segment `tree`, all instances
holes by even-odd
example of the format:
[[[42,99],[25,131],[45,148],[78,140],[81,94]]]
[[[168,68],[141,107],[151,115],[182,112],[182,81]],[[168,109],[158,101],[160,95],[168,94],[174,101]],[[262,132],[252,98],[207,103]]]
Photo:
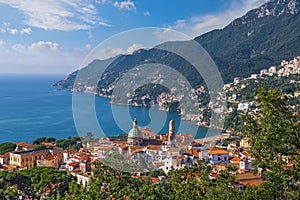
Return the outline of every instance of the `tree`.
[[[33,190],[31,186],[31,182],[29,178],[19,173],[15,172],[6,172],[0,171],[0,198],[3,199],[18,199],[18,196],[23,195],[21,196],[27,197],[31,197],[33,194]]]
[[[57,140],[55,138],[51,137],[48,138],[44,137],[40,137],[42,138],[38,138],[34,140],[33,144],[40,144],[44,142],[54,142]]]
[[[68,190],[69,184],[75,179],[72,176],[67,174],[66,172],[57,170],[50,167],[35,167],[30,169],[22,170],[20,174],[29,178],[30,178],[32,187],[36,196],[40,199],[43,195],[52,196],[50,195],[56,196],[58,192],[61,195]]]
[[[9,152],[14,151],[16,147],[16,144],[8,142],[7,142],[0,144],[0,153],[1,155],[6,153]]]
[[[34,149],[34,150],[38,150],[45,149],[47,147],[43,144],[39,144],[35,146]]]
[[[258,89],[257,96],[257,103],[260,109],[256,114],[248,118],[246,125],[246,133],[251,139],[251,144],[252,146],[250,152],[255,159],[254,166],[257,168],[261,169],[261,173],[265,181],[261,186],[259,194],[269,199],[299,199],[299,175],[300,171],[299,166],[300,162],[300,136],[299,117],[295,116],[293,109],[287,104],[287,99],[274,89],[267,89],[263,87]]]
[[[56,146],[61,147],[64,149],[73,148],[79,149],[81,146],[81,141],[80,137],[76,136],[78,137],[70,137],[67,139],[61,139],[57,141]]]

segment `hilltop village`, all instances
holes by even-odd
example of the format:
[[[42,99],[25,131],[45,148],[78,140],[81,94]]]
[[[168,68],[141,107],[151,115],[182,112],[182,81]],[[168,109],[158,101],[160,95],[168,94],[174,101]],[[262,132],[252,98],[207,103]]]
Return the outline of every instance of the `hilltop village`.
[[[296,98],[300,97],[300,90],[297,86],[293,87],[293,84],[300,84],[297,75],[300,74],[300,55],[288,61],[284,60],[277,66],[272,66],[268,68],[260,70],[260,73],[252,74],[248,77],[244,78],[238,77],[234,78],[233,82],[225,84],[223,88],[226,96],[227,107],[217,101],[213,103],[210,97],[212,91],[208,91],[206,87],[202,86],[196,88],[191,92],[195,95],[188,98],[198,99],[195,106],[199,107],[199,113],[195,114],[186,112],[180,108],[180,102],[184,96],[175,96],[172,92],[177,88],[170,88],[171,92],[162,92],[154,99],[147,94],[141,97],[139,100],[135,99],[129,99],[130,104],[136,106],[152,106],[157,104],[159,109],[170,112],[181,112],[182,116],[184,120],[193,121],[196,125],[207,127],[211,125],[209,122],[211,112],[222,113],[229,115],[233,115],[244,114],[255,111],[254,99],[252,98],[253,90],[258,85],[274,85],[279,89],[283,87],[287,87],[290,85],[292,89],[288,91],[281,91],[291,98]],[[232,131],[240,131],[239,128],[232,128],[233,124],[232,117],[226,117],[228,122],[225,126],[224,129]],[[290,81],[282,85],[281,81],[286,79]],[[112,86],[109,90],[113,90]],[[109,95],[105,97],[111,98]],[[222,126],[217,128],[223,128]]]
[[[17,171],[38,166],[45,166],[54,168],[58,170],[63,170],[77,178],[77,183],[84,186],[88,186],[95,167],[93,163],[97,161],[104,162],[115,154],[120,155],[129,160],[137,158],[142,158],[148,166],[152,166],[151,170],[163,171],[165,175],[150,179],[153,184],[159,184],[167,175],[169,171],[178,169],[187,168],[199,160],[203,160],[214,169],[210,176],[211,180],[215,178],[221,170],[224,170],[228,166],[234,166],[238,168],[236,176],[236,188],[243,191],[247,185],[259,185],[263,181],[259,174],[254,176],[252,166],[253,158],[250,157],[248,151],[250,147],[249,138],[232,137],[228,134],[223,134],[214,138],[209,138],[194,140],[193,135],[180,133],[175,134],[175,126],[174,121],[170,121],[168,133],[162,134],[156,134],[147,128],[140,128],[135,118],[132,129],[128,133],[127,140],[115,140],[107,138],[103,138],[86,143],[85,147],[82,147],[77,150],[73,148],[69,149],[64,149],[57,146],[55,142],[43,142],[44,147],[38,150],[35,145],[24,142],[17,142],[15,150],[4,154],[0,157],[1,171]],[[135,178],[144,176],[146,167],[132,172]],[[216,147],[210,148],[216,144],[214,140],[218,141]],[[122,161],[118,161],[118,165],[122,165]],[[79,141],[77,145],[81,145]]]

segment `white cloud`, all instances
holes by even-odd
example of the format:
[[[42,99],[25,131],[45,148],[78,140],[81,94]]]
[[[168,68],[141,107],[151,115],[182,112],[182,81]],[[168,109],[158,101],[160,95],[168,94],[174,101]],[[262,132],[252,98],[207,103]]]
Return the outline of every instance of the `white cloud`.
[[[17,52],[23,52],[26,48],[24,45],[20,44],[16,44],[12,46],[12,49]]]
[[[147,11],[143,13],[145,17],[146,16],[150,16],[151,15],[149,11]]]
[[[24,34],[28,34],[29,36],[32,32],[31,28],[23,28],[20,30],[20,34],[22,34],[23,35]]]
[[[206,15],[202,16],[197,16],[191,17],[187,19],[180,19],[174,22],[174,24],[166,27],[177,30],[182,32],[192,37],[198,36],[206,32],[216,29],[223,28],[235,19],[242,16],[248,11],[257,7],[268,1],[269,0],[251,0],[253,1],[245,0],[233,0],[231,5],[229,9],[225,11],[213,14]]]
[[[3,27],[0,27],[0,33],[8,33],[12,35],[16,35],[20,33],[20,34],[24,35],[22,34],[31,34],[32,31],[31,28],[27,27],[29,28],[23,28],[19,29],[15,28],[11,28],[11,24],[6,22],[4,22],[3,25]]]
[[[0,0],[0,3],[6,4],[22,12],[26,17],[25,23],[31,26],[41,28],[47,30],[54,30],[71,31],[85,29],[90,29],[91,27],[96,25],[109,26],[105,20],[101,19],[98,15],[96,7],[92,4],[97,3],[93,0],[79,0],[75,1],[71,0],[53,0],[49,1],[33,0]]]
[[[53,52],[57,52],[62,50],[62,48],[60,44],[51,42],[49,41],[39,41],[39,42],[31,44],[31,45],[28,49],[32,51],[41,52],[47,52],[51,51]]]
[[[0,67],[0,73],[45,73],[60,74],[62,73],[67,74],[77,69],[80,65],[83,60],[90,50],[90,45],[86,45],[86,46],[82,48],[70,49],[66,50],[59,44],[54,42],[48,41],[40,41],[26,46],[22,44],[17,44],[13,45],[9,48],[0,48]],[[5,42],[0,40],[0,45]]]
[[[141,44],[133,44],[133,45],[128,47],[126,52],[127,54],[131,54],[136,51],[145,47]]]
[[[7,30],[11,35],[15,35],[18,34],[18,30],[13,28],[13,29],[8,28]]]
[[[114,6],[120,10],[136,10],[135,3],[129,0],[125,1],[117,2],[117,0],[114,4]]]

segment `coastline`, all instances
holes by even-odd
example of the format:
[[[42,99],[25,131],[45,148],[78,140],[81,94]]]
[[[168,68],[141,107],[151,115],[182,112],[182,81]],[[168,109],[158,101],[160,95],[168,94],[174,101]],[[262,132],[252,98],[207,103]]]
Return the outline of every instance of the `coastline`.
[[[177,113],[183,117],[183,119],[181,120],[188,122],[193,122],[192,126],[203,127],[208,129],[209,128],[210,128],[222,131],[223,132],[232,132],[232,130],[227,130],[221,127],[213,126],[208,125],[207,123],[199,122],[198,120],[186,119],[185,116],[180,113],[175,111],[175,113]],[[111,100],[112,99],[111,95],[104,95],[96,92],[86,91],[78,91],[73,89],[67,88],[62,88],[58,86],[54,86],[60,88],[63,90],[68,90],[72,93],[79,93],[95,95],[96,96]],[[163,109],[157,104],[149,106],[145,106],[141,105],[127,103],[114,103],[111,101],[110,101],[107,103],[113,105],[132,106],[137,107],[156,108],[161,111],[167,112],[171,112],[164,109]]]

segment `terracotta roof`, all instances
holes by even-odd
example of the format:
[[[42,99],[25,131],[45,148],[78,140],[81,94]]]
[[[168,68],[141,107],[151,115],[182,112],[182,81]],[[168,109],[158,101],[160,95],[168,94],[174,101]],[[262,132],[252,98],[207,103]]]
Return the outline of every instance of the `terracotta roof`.
[[[155,150],[162,150],[162,146],[160,145],[150,145],[146,147],[148,148],[146,149]]]
[[[124,144],[125,145],[120,145],[119,148],[124,149],[128,148],[128,146]]]
[[[112,140],[110,141],[114,144],[125,144],[128,142],[124,140]]]
[[[51,160],[55,159],[55,156],[45,156],[44,159],[47,160]]]
[[[180,134],[175,135],[177,136],[177,135],[191,138],[193,138],[195,137],[191,134],[182,133]]]
[[[150,177],[150,181],[153,183],[158,183],[159,182],[159,178],[154,177]]]
[[[0,169],[9,171],[13,171],[15,168],[15,166],[7,165],[3,164],[5,165],[0,166]]]
[[[113,149],[113,147],[111,146],[101,146],[97,147],[97,150],[101,150],[108,151]]]
[[[16,146],[23,146],[32,145],[26,142],[15,142]]]
[[[222,149],[211,149],[209,152],[209,154],[215,155],[216,154],[229,154],[226,150]]]
[[[262,179],[258,179],[256,180],[250,180],[244,181],[240,181],[240,184],[247,186],[247,185],[254,186],[258,186],[264,181]]]
[[[239,163],[242,159],[238,157],[232,157],[234,158],[230,159],[230,162],[235,163]]]
[[[159,167],[165,166],[165,163],[163,162],[154,162],[154,166],[155,164],[158,168]]]
[[[197,158],[199,158],[199,153],[198,149],[193,149],[191,150],[187,150],[185,153],[192,155]]]
[[[80,164],[79,162],[73,162],[68,165],[73,167]]]
[[[243,181],[248,180],[259,179],[261,178],[257,175],[252,174],[254,173],[248,172],[250,173],[237,174],[235,178],[236,181]]]
[[[130,146],[131,151],[144,149],[146,147],[142,146]]]
[[[226,167],[228,165],[223,163],[222,163],[220,164],[215,164],[212,166],[219,167]]]
[[[55,144],[50,142],[42,142],[42,144],[44,144],[46,146],[55,146]]]

